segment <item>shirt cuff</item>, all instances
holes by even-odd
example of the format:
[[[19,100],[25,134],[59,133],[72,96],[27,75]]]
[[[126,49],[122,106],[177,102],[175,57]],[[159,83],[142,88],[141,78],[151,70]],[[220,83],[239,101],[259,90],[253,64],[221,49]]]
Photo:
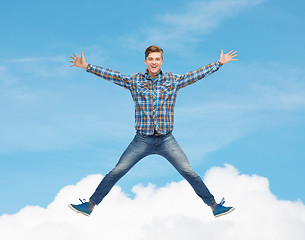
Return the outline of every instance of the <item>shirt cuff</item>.
[[[90,72],[90,70],[92,67],[91,63],[90,65],[89,63],[86,70],[88,72]]]
[[[218,59],[217,63],[218,61],[219,67],[223,66],[223,62],[222,64]]]

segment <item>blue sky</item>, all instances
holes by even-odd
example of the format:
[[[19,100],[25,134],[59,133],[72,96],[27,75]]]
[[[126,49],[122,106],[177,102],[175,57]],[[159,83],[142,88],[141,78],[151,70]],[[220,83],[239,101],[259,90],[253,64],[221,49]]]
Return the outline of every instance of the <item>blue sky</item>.
[[[219,59],[220,50],[228,51],[234,49],[238,51],[238,61],[223,66],[219,71],[205,79],[180,91],[176,102],[174,135],[184,150],[196,172],[202,176],[209,168],[227,163],[234,165],[241,173],[258,175],[268,178],[272,192],[280,199],[293,201],[299,199],[305,201],[304,171],[305,167],[305,90],[304,37],[305,21],[303,11],[305,7],[304,1],[252,0],[226,1],[222,0],[208,1],[117,1],[5,1],[0,10],[0,49],[0,106],[1,110],[0,127],[0,186],[1,198],[7,203],[0,205],[0,214],[17,212],[26,205],[47,206],[64,186],[74,184],[87,175],[99,173],[104,175],[110,171],[134,135],[133,103],[128,91],[76,68],[69,68],[69,57],[74,53],[84,52],[87,62],[120,71],[126,75],[145,70],[144,53],[146,47],[158,43],[164,50],[163,70],[182,74]],[[150,156],[141,162],[118,183],[126,193],[131,194],[130,189],[138,183],[147,184],[151,182],[161,187],[172,181],[178,181],[182,179],[165,160],[157,156]]]

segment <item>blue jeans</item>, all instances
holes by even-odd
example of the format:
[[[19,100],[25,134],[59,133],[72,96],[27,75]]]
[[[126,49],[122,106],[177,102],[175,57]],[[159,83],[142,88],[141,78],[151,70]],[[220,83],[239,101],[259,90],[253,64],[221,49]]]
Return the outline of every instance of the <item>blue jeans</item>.
[[[214,198],[202,180],[194,171],[191,167],[186,156],[177,142],[171,133],[164,135],[157,136],[155,135],[150,136],[137,133],[132,141],[122,155],[119,161],[113,170],[110,171],[103,179],[90,199],[94,204],[98,205],[109,192],[119,179],[123,177],[133,166],[146,156],[153,154],[157,154],[162,156],[168,160],[176,169],[189,183],[193,188],[197,195],[209,206],[215,202]]]

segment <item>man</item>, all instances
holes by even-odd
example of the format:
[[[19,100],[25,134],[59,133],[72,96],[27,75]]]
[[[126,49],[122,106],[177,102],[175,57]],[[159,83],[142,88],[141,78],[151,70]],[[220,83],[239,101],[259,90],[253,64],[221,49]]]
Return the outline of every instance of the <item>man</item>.
[[[233,59],[238,55],[233,50],[226,54],[221,50],[220,60],[192,72],[182,75],[174,74],[170,72],[164,73],[160,70],[163,63],[163,51],[160,47],[153,45],[146,49],[144,62],[147,66],[147,70],[144,74],[138,73],[129,76],[123,75],[119,72],[86,63],[84,56],[82,51],[80,59],[75,53],[71,61],[71,67],[75,66],[86,69],[86,71],[125,88],[131,92],[135,105],[135,123],[136,135],[122,155],[114,169],[109,172],[103,179],[91,197],[89,202],[83,202],[79,205],[71,204],[68,206],[73,210],[88,216],[92,213],[94,206],[98,205],[120,178],[124,176],[136,163],[146,156],[153,154],[158,154],[166,158],[176,169],[190,184],[196,193],[212,210],[215,217],[229,213],[233,211],[234,207],[223,207],[223,200],[218,204],[200,177],[194,172],[189,163],[187,158],[175,139],[172,134],[174,117],[174,106],[178,90],[192,84],[216,71],[224,64],[238,59]]]

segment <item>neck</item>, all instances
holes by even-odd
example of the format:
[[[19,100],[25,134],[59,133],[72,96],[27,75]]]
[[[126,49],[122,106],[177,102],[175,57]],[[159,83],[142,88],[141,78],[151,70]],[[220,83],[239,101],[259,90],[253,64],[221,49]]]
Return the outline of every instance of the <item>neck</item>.
[[[160,72],[161,71],[157,72],[156,74],[154,74],[150,72],[149,73],[152,78],[156,78],[158,73]]]

